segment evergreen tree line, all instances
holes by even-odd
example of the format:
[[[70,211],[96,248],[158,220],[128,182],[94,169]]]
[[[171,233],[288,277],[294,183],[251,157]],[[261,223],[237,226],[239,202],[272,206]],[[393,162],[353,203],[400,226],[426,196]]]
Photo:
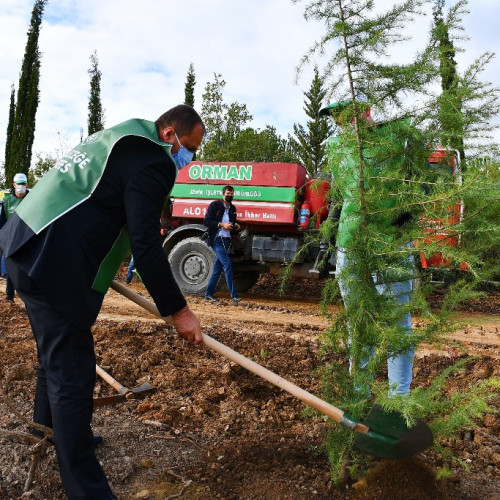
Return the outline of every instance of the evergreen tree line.
[[[214,74],[213,81],[207,82],[203,95],[201,114],[207,125],[207,134],[197,158],[206,161],[297,162],[303,164],[311,176],[317,176],[325,166],[326,139],[331,134],[331,128],[327,120],[319,117],[318,112],[326,96],[318,70],[316,67],[309,91],[305,92],[304,108],[308,121],[305,127],[299,124],[294,124],[294,134],[284,138],[279,135],[273,125],[267,125],[261,130],[246,125],[253,119],[245,104],[224,102],[223,92],[226,83],[220,74]],[[12,86],[6,144],[4,168],[5,185],[9,186],[15,173],[22,172],[28,175],[31,186],[55,163],[57,156],[65,152],[59,151],[45,156],[38,154],[32,169],[32,147],[34,138],[39,94],[40,53],[38,47],[38,41],[44,8],[48,0],[35,0],[16,99],[15,85]],[[88,135],[103,129],[105,125],[105,114],[101,99],[101,83],[102,73],[99,68],[98,56],[96,51],[90,56],[91,66],[88,72],[90,79],[87,128]],[[188,69],[185,87],[185,103],[194,107],[196,78],[194,66],[191,62]]]

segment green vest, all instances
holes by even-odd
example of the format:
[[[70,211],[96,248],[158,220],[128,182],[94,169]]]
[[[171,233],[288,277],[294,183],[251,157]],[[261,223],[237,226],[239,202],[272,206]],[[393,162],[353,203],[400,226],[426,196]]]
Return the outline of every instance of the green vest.
[[[11,193],[6,194],[3,199],[4,211],[7,220],[9,219],[19,205],[26,197],[29,191],[24,196],[20,198]]]
[[[159,140],[155,124],[149,121],[138,119],[132,119],[105,130],[100,131],[90,136],[64,156],[60,161],[39,180],[24,203],[19,206],[16,212],[35,234],[39,234],[44,228],[89,198],[101,179],[113,148],[120,139],[129,136],[135,136],[147,139],[162,147],[166,155],[172,158],[170,151],[172,145]],[[130,252],[130,243],[126,226],[124,226],[110,251],[101,264],[92,288],[102,293],[106,292],[120,265]]]
[[[354,138],[343,135],[329,138],[328,146],[329,163],[334,180],[343,198],[343,202],[336,240],[336,246],[340,248],[349,248],[353,241],[354,235],[359,231],[362,218],[360,207],[359,174],[358,167],[359,163],[358,152]],[[365,162],[365,186],[369,186],[378,175],[400,162],[404,154],[405,143],[408,138],[409,120],[399,120],[395,121],[377,124],[367,129],[366,145],[363,151]],[[388,198],[378,201],[378,209],[390,208],[394,206],[394,201]],[[382,224],[385,228],[391,225],[391,219],[387,218]],[[387,235],[380,235],[381,239],[385,239]],[[386,157],[380,158],[385,151]]]

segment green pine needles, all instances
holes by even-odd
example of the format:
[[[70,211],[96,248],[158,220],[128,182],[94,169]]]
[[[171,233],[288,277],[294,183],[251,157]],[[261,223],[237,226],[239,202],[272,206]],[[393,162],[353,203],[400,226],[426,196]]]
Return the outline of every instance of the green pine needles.
[[[342,207],[341,219],[331,218],[320,228],[320,238],[337,246],[337,277],[327,281],[323,291],[323,309],[327,314],[329,304],[339,301],[342,289],[344,306],[323,336],[325,365],[322,369],[325,398],[359,420],[366,415],[374,397],[384,408],[401,412],[410,425],[417,418],[425,418],[435,435],[434,449],[447,456],[441,439],[451,437],[491,410],[489,403],[500,382],[492,378],[449,394],[445,382],[454,372],[466,369],[469,357],[446,369],[425,388],[413,388],[410,395],[387,381],[387,359],[401,356],[410,359],[420,344],[441,345],[446,334],[454,331],[453,312],[464,301],[480,296],[487,287],[498,287],[499,217],[498,149],[491,139],[491,118],[500,111],[499,91],[478,79],[491,54],[483,55],[460,75],[454,60],[454,34],[461,24],[467,1],[459,1],[444,17],[440,0],[436,3],[427,44],[406,63],[393,63],[390,49],[405,42],[411,20],[430,11],[433,1],[405,0],[382,12],[369,0],[306,1],[305,17],[323,22],[326,31],[300,62],[308,64],[317,53],[328,58],[322,77],[330,91],[331,101],[342,103],[329,111],[337,126],[336,135],[329,139],[327,174],[332,177],[331,207]],[[368,462],[352,452],[353,433],[335,426],[326,443],[334,480],[341,479],[350,465],[359,472]],[[431,308],[429,299],[438,289],[443,297],[439,308]],[[408,325],[409,314],[414,320],[411,332]]]

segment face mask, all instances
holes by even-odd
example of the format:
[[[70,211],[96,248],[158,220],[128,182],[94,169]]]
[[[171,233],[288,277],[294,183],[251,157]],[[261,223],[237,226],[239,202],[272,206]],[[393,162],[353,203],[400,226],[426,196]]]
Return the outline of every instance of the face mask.
[[[178,138],[176,134],[175,135],[180,147],[178,153],[172,153],[172,156],[176,165],[179,170],[186,166],[186,165],[190,163],[194,155],[195,154],[191,152],[184,147],[183,147]]]
[[[20,185],[16,184],[15,187],[15,193],[19,195],[23,195],[26,194],[27,189],[26,185],[22,184]]]
[[[229,203],[232,202],[233,198],[234,197],[230,195],[226,195],[224,199],[225,199],[225,201]]]

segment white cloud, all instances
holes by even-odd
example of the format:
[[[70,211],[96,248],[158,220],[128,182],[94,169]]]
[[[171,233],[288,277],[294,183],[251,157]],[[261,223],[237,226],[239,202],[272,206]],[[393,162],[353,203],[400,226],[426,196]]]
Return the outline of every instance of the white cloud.
[[[245,103],[254,117],[253,126],[273,125],[284,135],[291,131],[294,122],[305,122],[302,93],[310,87],[312,67],[307,67],[298,85],[294,84],[295,70],[300,58],[323,31],[323,26],[303,20],[304,3],[292,4],[290,0],[254,0],[245,2],[232,0],[184,0],[180,2],[159,2],[155,0],[50,0],[46,6],[40,38],[42,57],[39,107],[36,121],[35,152],[53,152],[59,143],[59,133],[71,143],[78,142],[81,127],[86,134],[90,56],[96,49],[103,78],[101,96],[108,126],[132,117],[154,119],[171,106],[183,101],[186,75],[189,64],[194,63],[197,83],[194,106],[200,108],[203,89],[214,73],[220,73],[227,83],[224,94],[226,101]],[[11,84],[17,85],[34,0],[3,0],[0,23],[0,162],[3,158]],[[500,6],[496,0],[475,0],[470,4],[471,14],[466,18],[467,30],[472,40],[466,44],[467,51],[459,56],[459,64],[467,64],[486,50],[499,51],[496,21],[500,12]],[[413,26],[414,42],[424,41],[431,19],[427,19]],[[498,85],[500,80],[500,64],[496,58],[484,78]]]

